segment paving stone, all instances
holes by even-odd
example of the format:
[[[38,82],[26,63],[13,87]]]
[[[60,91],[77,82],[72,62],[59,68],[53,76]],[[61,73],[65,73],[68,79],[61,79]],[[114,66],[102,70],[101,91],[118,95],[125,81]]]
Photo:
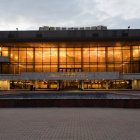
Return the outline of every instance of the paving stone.
[[[0,109],[0,140],[140,140],[140,109],[136,109],[104,108],[8,108],[4,109]]]

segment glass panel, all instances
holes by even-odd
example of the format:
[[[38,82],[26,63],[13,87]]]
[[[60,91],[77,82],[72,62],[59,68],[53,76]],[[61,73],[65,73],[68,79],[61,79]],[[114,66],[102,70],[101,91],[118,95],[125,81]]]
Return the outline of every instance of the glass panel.
[[[2,47],[2,51],[8,51],[8,47]]]
[[[42,50],[40,48],[36,48],[35,51],[35,62],[42,62]]]
[[[105,62],[105,51],[98,51],[98,62]]]
[[[42,72],[42,64],[38,65],[40,64],[36,64],[35,67],[35,72]]]
[[[10,74],[18,74],[19,73],[19,69],[18,64],[13,64],[11,65],[10,66]]]
[[[81,65],[76,65],[73,67],[77,68],[81,68]]]
[[[110,72],[114,72],[114,64],[108,64],[107,67],[107,71]]]
[[[2,51],[2,56],[8,56],[8,50],[4,51]]]
[[[67,62],[74,62],[75,60],[74,52],[73,48],[67,48]]]
[[[89,62],[90,55],[89,50],[89,48],[83,48],[83,62]]]
[[[74,65],[68,65],[67,63],[67,68],[74,68]]]
[[[58,56],[57,52],[57,48],[51,48],[51,62],[53,63],[57,62],[57,58]]]
[[[27,72],[33,72],[33,65],[27,65]]]
[[[140,59],[139,54],[140,54],[140,50],[137,48],[139,47],[133,46],[133,60],[139,60]]]
[[[97,58],[98,54],[97,56],[97,51],[90,51],[90,62],[97,62]]]
[[[120,50],[115,50],[114,48],[114,54],[115,62],[119,62],[122,61],[122,51]]]
[[[43,55],[42,53],[43,57],[42,55],[43,59],[43,62],[48,62],[49,63],[50,62],[50,58],[51,54],[50,48],[43,48]]]
[[[51,72],[57,72],[57,65],[51,65]]]
[[[81,62],[81,51],[75,51],[75,62]]]
[[[130,61],[130,50],[122,50],[123,52],[123,61]]]
[[[120,64],[115,64],[115,72],[122,72],[122,66],[124,65]]]
[[[24,64],[20,64],[19,67],[19,72],[21,73],[22,72],[26,72],[26,65]]]
[[[98,64],[98,71],[101,72],[105,72],[106,70],[106,65],[104,64]]]
[[[50,65],[43,65],[43,72],[50,72]]]
[[[89,72],[90,70],[90,65],[84,65],[83,69],[85,73],[86,72]]]
[[[93,72],[97,72],[97,65],[90,65],[90,71]]]
[[[114,54],[113,50],[109,50],[108,52],[107,61],[109,62],[113,62],[114,60]]]
[[[26,63],[26,51],[19,51],[19,62],[23,62]]]
[[[135,73],[139,73],[140,71],[140,64],[138,63],[133,63],[132,66],[132,72]]]
[[[33,50],[29,50],[28,48],[27,53],[27,62],[33,62]]]
[[[98,51],[105,51],[105,47],[98,47]]]
[[[3,64],[2,67],[2,74],[9,74],[10,73],[9,68],[10,70],[10,65]]]
[[[18,51],[11,51],[11,53],[10,57],[12,62],[18,62]]]
[[[123,66],[123,72],[128,73],[130,70],[130,64],[127,63],[123,63],[122,68]]]
[[[60,48],[60,59],[59,57],[60,62],[66,62],[66,48]]]

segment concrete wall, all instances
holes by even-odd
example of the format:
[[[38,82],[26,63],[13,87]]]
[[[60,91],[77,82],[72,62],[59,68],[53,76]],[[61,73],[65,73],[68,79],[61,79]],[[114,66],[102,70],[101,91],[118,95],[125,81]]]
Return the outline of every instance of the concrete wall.
[[[0,62],[10,62],[10,58],[5,56],[0,56]]]
[[[45,72],[47,73],[39,72],[41,73],[37,72],[24,72],[19,75],[0,75],[0,79],[3,80],[95,80],[112,79],[119,79],[119,73],[117,72],[69,72],[71,73],[67,72]]]
[[[140,80],[140,73],[132,73],[124,74],[117,72],[45,72],[22,72],[24,73],[13,75],[15,74],[0,74],[0,79],[3,80],[116,80],[114,79],[119,80],[117,79],[124,80]]]
[[[0,81],[0,90],[10,90],[10,81],[5,80],[1,80],[3,81]]]

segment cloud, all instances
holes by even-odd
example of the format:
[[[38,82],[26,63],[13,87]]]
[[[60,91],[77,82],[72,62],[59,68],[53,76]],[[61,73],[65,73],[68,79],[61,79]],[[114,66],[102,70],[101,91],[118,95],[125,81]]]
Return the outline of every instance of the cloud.
[[[0,0],[0,30],[14,30],[17,28],[25,30],[26,29],[38,29],[39,26],[47,25],[52,26],[87,26],[102,25],[106,25],[110,28],[125,28],[129,25],[133,28],[140,28],[140,25],[138,24],[140,20],[140,11],[139,13],[140,7],[139,9],[140,1],[124,0],[72,0],[68,1],[64,0],[41,0],[37,1],[33,0]]]

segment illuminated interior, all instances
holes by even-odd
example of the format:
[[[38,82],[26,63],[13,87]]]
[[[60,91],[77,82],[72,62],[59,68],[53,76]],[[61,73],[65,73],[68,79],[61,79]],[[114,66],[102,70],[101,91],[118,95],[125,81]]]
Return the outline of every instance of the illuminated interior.
[[[107,43],[83,42],[85,43],[79,42],[63,42],[55,43],[57,42],[54,42],[50,43],[5,43],[1,44],[0,51],[0,55],[5,57],[8,56],[10,57],[10,63],[5,63],[1,64],[1,67],[0,72],[3,73],[18,74],[22,72],[58,72],[64,68],[75,68],[82,69],[79,71],[88,72],[112,72],[133,73],[140,72],[140,62],[139,64],[140,56],[140,46],[138,45],[127,45],[127,42],[124,46],[120,43],[112,44]]]
[[[140,46],[138,42],[133,42],[134,45],[130,44],[127,42],[69,42],[22,42],[20,43],[17,42],[13,43],[0,43],[0,56],[10,58],[10,62],[0,63],[0,74],[19,74],[22,72],[110,72],[131,73],[140,73]],[[90,81],[85,79],[84,84],[84,89],[93,88],[105,88],[105,80],[99,81],[94,80]],[[45,81],[37,81],[37,88],[57,88],[57,81]],[[60,87],[66,87],[70,85],[81,87],[81,81],[76,81],[76,78],[75,81],[60,81]],[[113,81],[109,84],[114,88],[117,88],[119,84],[123,86],[126,85],[130,85],[130,81]],[[25,87],[30,85],[30,81],[11,81],[12,86],[16,84],[20,87]]]

